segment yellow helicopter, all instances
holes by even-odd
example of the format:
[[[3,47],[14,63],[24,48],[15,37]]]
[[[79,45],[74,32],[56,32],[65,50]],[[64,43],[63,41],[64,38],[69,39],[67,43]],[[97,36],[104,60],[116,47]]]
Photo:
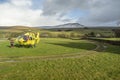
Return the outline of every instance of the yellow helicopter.
[[[20,36],[18,36],[15,40],[15,45],[19,47],[23,46],[28,47],[35,47],[37,43],[38,44],[40,40],[39,34],[40,36],[39,32],[36,33],[32,32],[28,32]]]

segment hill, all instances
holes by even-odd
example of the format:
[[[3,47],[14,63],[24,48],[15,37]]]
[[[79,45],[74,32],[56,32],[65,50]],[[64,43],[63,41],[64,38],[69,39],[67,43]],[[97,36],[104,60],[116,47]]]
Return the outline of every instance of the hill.
[[[30,30],[33,31],[38,31],[40,29],[37,28],[25,26],[12,26],[8,27],[0,27],[0,31],[3,32],[18,32],[16,33],[28,31]]]
[[[85,25],[82,25],[78,23],[66,23],[68,24],[64,24],[55,26],[55,28],[81,28]]]
[[[52,26],[40,26],[40,28],[47,29],[60,28],[83,28],[85,26],[78,23],[66,23],[68,24],[63,24]]]

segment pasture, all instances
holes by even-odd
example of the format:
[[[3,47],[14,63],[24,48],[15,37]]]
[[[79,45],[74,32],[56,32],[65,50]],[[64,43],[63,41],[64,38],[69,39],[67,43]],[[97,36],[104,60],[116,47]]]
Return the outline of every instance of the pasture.
[[[73,40],[69,39],[53,38],[41,38],[41,40],[39,44],[38,44],[36,48],[20,48],[16,47],[12,48],[7,47],[9,46],[9,41],[1,41],[0,44],[0,80],[119,80],[120,78],[120,62],[119,64],[120,58],[120,47],[107,44],[104,44],[104,45],[100,43],[83,40]],[[102,47],[105,45],[107,48]]]
[[[92,49],[96,48],[96,45],[91,42],[83,40],[72,40],[68,39],[54,38],[41,38],[40,43],[34,48],[23,48],[25,47],[20,48],[16,47],[12,48],[9,48],[10,43],[9,42],[8,40],[6,41],[1,42],[0,45],[0,56],[3,57],[13,57],[28,56],[38,56],[43,55],[41,56],[46,55],[51,55],[58,54],[56,55],[60,54],[58,55],[69,53],[76,53],[82,51],[92,50]]]
[[[107,40],[118,41],[120,41],[120,38],[103,38],[101,39]]]

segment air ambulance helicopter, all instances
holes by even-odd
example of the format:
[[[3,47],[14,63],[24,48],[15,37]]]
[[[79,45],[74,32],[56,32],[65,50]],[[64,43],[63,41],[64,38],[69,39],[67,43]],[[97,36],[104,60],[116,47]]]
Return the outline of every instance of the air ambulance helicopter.
[[[37,43],[38,44],[40,40],[39,34],[40,36],[39,32],[37,32],[35,33],[30,31],[26,33],[17,37],[15,40],[15,45],[19,47],[23,47],[21,46],[28,47],[35,47]]]

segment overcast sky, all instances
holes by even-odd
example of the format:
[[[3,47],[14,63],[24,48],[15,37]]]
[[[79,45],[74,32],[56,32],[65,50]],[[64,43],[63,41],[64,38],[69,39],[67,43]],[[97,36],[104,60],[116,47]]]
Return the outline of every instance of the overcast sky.
[[[0,0],[0,26],[12,26],[17,25],[34,26],[46,26],[57,25],[67,23],[72,23],[77,22],[83,25],[92,26],[97,26],[95,25],[102,26],[115,26],[120,23],[120,0]]]

